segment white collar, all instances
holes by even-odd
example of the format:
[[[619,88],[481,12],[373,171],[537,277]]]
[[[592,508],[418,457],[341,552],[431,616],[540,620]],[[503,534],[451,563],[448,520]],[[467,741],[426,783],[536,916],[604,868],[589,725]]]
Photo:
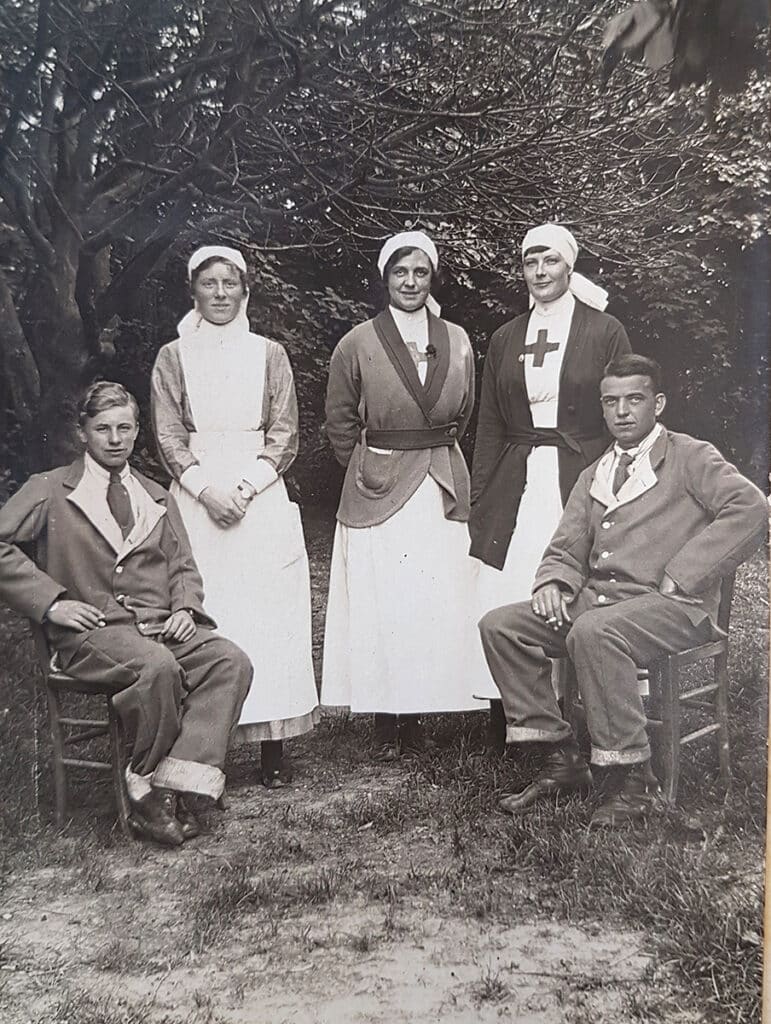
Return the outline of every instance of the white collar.
[[[548,317],[572,314],[575,305],[575,301],[574,297],[570,291],[566,291],[562,296],[550,303],[542,303],[537,300],[534,301],[533,312],[542,317]]]
[[[427,320],[427,311],[425,305],[414,311],[406,311],[389,304],[389,310],[396,321],[403,320],[404,322],[413,324]]]
[[[102,466],[86,451],[84,457],[85,468],[93,475],[107,484],[110,480],[111,472]],[[119,472],[120,481],[125,484],[126,480],[131,474],[129,465],[126,462]]]
[[[626,449],[621,448],[617,442],[614,443],[614,453],[617,458],[620,458],[622,454],[628,454],[634,461],[650,451],[663,429],[662,425],[657,422],[649,433],[634,448]]]

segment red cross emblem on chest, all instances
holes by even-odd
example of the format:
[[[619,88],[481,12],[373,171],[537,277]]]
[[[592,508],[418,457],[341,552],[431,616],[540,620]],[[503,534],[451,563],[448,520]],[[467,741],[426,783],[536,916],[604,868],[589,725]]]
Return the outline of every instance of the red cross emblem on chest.
[[[542,367],[544,364],[544,359],[547,354],[559,349],[559,343],[552,343],[548,342],[548,331],[545,329],[538,329],[536,344],[524,345],[524,351],[525,355],[533,354],[533,367]]]

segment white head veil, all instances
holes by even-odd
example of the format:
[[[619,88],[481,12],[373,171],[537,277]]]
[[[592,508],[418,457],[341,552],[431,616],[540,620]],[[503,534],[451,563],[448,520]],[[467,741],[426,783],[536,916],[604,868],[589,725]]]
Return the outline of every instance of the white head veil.
[[[402,248],[419,249],[427,255],[435,272],[438,268],[439,258],[436,246],[430,237],[422,231],[411,231],[396,234],[386,241],[380,251],[377,262],[378,269],[381,277],[390,258],[396,251]],[[435,298],[429,294],[425,305],[435,317],[440,315],[441,308]]]
[[[523,240],[521,248],[523,257],[529,248],[542,247],[553,249],[561,255],[571,271],[569,290],[577,299],[598,310],[604,311],[608,301],[608,292],[579,273],[573,271],[579,248],[575,238],[571,232],[561,225],[546,223],[529,230]],[[535,302],[531,296],[531,306]]]
[[[201,247],[194,252],[188,262],[188,280],[191,281],[195,270],[207,260],[214,258],[226,261],[234,265],[246,275],[247,267],[244,255],[238,250],[227,246],[211,245]],[[177,327],[180,336],[197,331],[206,323],[195,303],[193,307],[182,319]],[[230,331],[249,332],[249,324],[246,311],[249,295],[248,286],[235,319],[222,327]]]

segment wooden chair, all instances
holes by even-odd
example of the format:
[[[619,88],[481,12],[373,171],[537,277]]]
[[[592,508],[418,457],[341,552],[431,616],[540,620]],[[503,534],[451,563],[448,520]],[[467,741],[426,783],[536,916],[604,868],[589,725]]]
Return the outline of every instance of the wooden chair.
[[[68,782],[67,768],[76,768],[96,773],[111,772],[120,827],[124,835],[132,838],[132,832],[128,822],[130,811],[125,775],[127,758],[124,731],[112,701],[113,690],[106,685],[77,680],[52,665],[48,646],[42,630],[38,626],[33,633],[44,679],[52,744],[52,766],[55,794],[55,824],[61,829],[67,819]],[[103,700],[106,714],[101,717],[71,717],[63,714],[63,695],[73,693]],[[109,761],[98,761],[75,756],[78,746],[100,736],[109,736]]]
[[[733,574],[722,579],[718,624],[725,637],[674,654],[664,655],[646,666],[640,666],[641,674],[648,670],[650,695],[647,701],[647,725],[651,734],[653,758],[666,799],[670,802],[676,801],[679,780],[681,747],[710,735],[716,734],[720,776],[728,793],[731,785],[730,751],[728,725],[728,635],[735,578]],[[580,707],[575,673],[568,659],[563,659],[569,663],[564,675],[565,683],[563,715],[576,731],[579,726]],[[711,679],[684,691],[682,673],[685,668],[704,661],[712,661]],[[684,734],[681,730],[682,710],[696,707],[709,714],[709,723]]]

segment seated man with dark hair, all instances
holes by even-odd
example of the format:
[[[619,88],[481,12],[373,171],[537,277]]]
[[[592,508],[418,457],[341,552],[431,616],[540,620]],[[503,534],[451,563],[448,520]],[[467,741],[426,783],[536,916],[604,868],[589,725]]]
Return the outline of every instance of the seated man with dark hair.
[[[660,796],[652,771],[645,716],[637,685],[637,668],[661,655],[704,643],[715,636],[720,581],[750,555],[765,536],[767,509],[765,496],[710,444],[666,429],[657,422],[665,406],[659,365],[643,356],[625,355],[607,365],[600,387],[600,402],[615,445],[580,475],[536,574],[531,601],[505,606],[488,613],[480,622],[483,646],[493,676],[500,691],[507,720],[507,743],[538,743],[544,756],[541,770],[525,791],[502,798],[500,807],[513,815],[527,811],[536,801],[555,794],[589,790],[593,779],[569,726],[561,717],[551,683],[550,662],[543,649],[569,654],[574,665],[592,742],[591,762],[600,766],[618,766],[620,790],[607,796],[591,818],[592,826],[612,826],[645,816]]]
[[[34,476],[0,509],[0,600],[43,627],[59,667],[75,678],[114,685],[114,704],[133,749],[127,777],[134,829],[162,844],[178,845],[199,832],[192,796],[219,799],[225,786],[223,767],[230,735],[252,680],[252,663],[238,647],[213,632],[215,624],[204,611],[202,585],[174,499],[163,488],[130,469],[128,462],[138,434],[138,404],[120,384],[99,382],[90,388],[80,406],[78,434],[85,445],[85,454],[69,466]],[[18,545],[32,545],[36,557],[32,561]]]

